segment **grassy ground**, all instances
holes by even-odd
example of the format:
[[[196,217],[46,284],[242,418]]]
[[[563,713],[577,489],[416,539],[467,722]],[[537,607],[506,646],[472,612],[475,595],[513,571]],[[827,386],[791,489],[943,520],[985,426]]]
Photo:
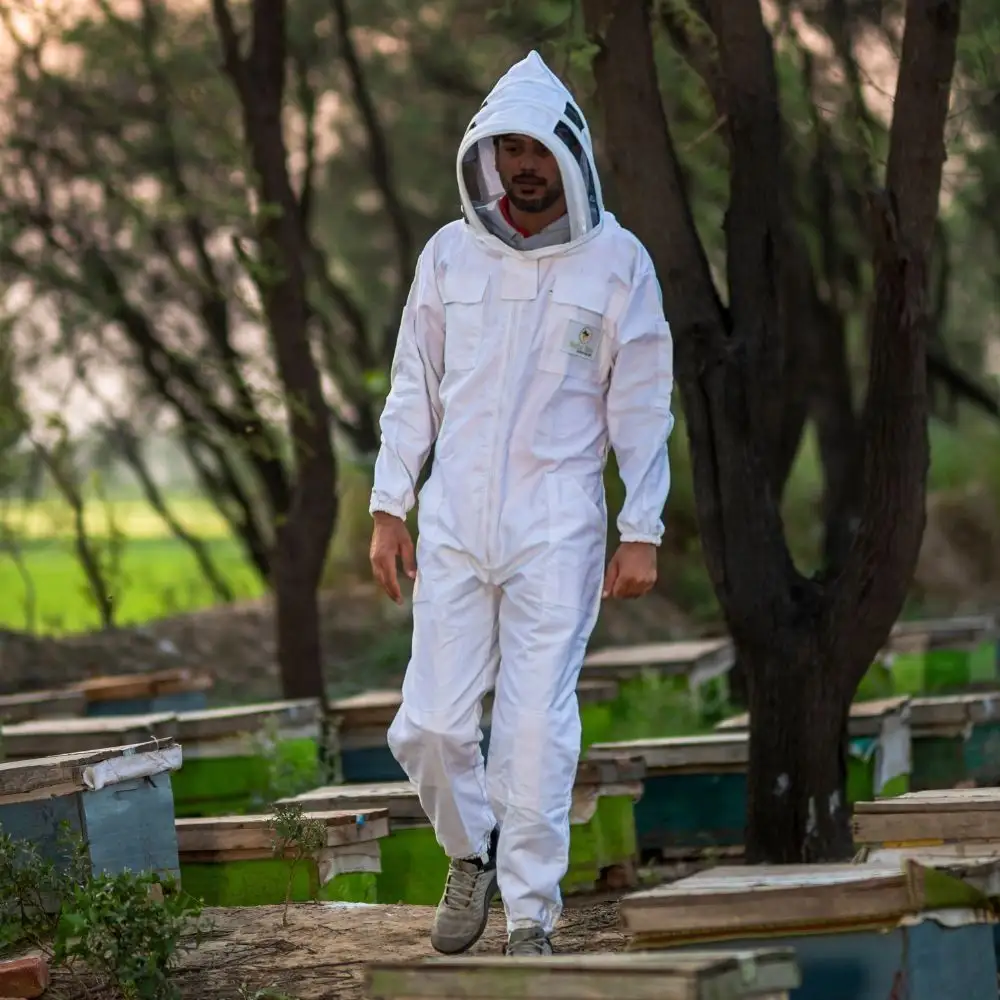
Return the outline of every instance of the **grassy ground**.
[[[2,519],[6,530],[17,538],[24,570],[6,553],[0,555],[0,626],[53,634],[97,628],[101,620],[74,551],[72,524],[65,506],[47,501],[24,507],[7,508]],[[112,565],[110,538],[121,537],[120,559],[108,576],[119,624],[132,624],[213,605],[216,599],[189,549],[172,536],[155,512],[139,501],[120,501],[109,508],[96,504],[86,511],[88,532],[92,532],[106,565]],[[263,591],[259,580],[245,562],[235,541],[226,532],[224,524],[210,506],[199,499],[174,501],[175,512],[189,530],[205,541],[214,562],[238,599],[254,597]]]

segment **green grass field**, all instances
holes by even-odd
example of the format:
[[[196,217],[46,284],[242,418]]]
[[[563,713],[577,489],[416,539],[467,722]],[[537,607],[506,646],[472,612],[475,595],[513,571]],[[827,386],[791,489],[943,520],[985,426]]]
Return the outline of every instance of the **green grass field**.
[[[55,634],[98,628],[100,619],[75,552],[71,518],[66,506],[46,500],[26,507],[10,507],[0,514],[7,535],[15,535],[31,586],[9,552],[0,550],[0,627]],[[117,624],[132,624],[213,605],[216,599],[189,549],[173,537],[155,512],[140,501],[114,502],[109,509],[95,504],[86,511],[87,527],[102,548],[108,545],[110,519],[117,534],[123,539],[119,572],[111,582]],[[204,540],[218,569],[238,599],[258,596],[264,589],[216,512],[202,500],[173,501],[175,514],[193,534]]]

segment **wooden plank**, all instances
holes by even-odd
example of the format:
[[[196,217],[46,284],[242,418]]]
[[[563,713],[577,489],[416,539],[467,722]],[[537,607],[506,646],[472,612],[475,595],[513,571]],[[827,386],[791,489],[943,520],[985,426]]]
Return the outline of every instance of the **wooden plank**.
[[[322,713],[317,699],[302,699],[271,702],[177,713],[177,735],[180,742],[222,738],[247,733],[255,733],[265,730],[270,724],[282,729],[318,726]]]
[[[889,717],[903,713],[910,707],[911,719],[912,724],[912,700],[909,696],[903,695],[868,701],[858,702],[851,705],[848,727],[850,736],[857,737],[878,735],[880,723]],[[715,730],[719,732],[740,732],[749,730],[749,713],[741,713],[717,724]]]
[[[911,725],[915,736],[932,735],[960,734],[969,725],[1000,724],[1000,690],[945,696],[932,696],[913,698],[911,704]]]
[[[902,870],[899,865],[856,864],[720,867],[666,885],[625,897],[620,904],[621,921],[630,935],[697,940],[708,937],[749,936],[807,929],[846,929],[898,922],[903,916],[923,910],[926,898],[923,867],[914,864],[909,872]]]
[[[409,820],[426,824],[428,820],[420,804],[416,789],[409,781],[363,784],[347,784],[326,786],[305,792],[293,798],[280,800],[279,804],[298,804],[311,811],[386,809],[392,821]]]
[[[266,815],[241,816],[198,818],[178,818],[175,822],[179,850],[182,856],[190,852],[212,851],[216,852],[270,850],[276,835],[271,825],[274,816]],[[334,847],[379,839],[389,834],[389,813],[385,809],[350,811],[311,811],[304,814],[306,818],[320,820],[326,827],[326,847]]]
[[[69,690],[47,690],[0,696],[0,722],[11,724],[41,718],[64,718],[81,716],[86,708],[86,700],[80,692]]]
[[[749,735],[745,732],[734,732],[685,737],[673,737],[649,740],[626,741],[591,745],[586,758],[594,760],[624,756],[643,758],[648,775],[696,770],[727,769],[745,769],[748,762]]]
[[[176,746],[176,742],[169,738],[162,741],[147,741],[133,745],[0,763],[0,804],[15,797],[22,798],[47,789],[59,788],[59,795],[84,789],[83,777],[86,767],[121,756],[147,753],[169,749]]]
[[[152,698],[168,694],[205,691],[213,686],[214,680],[209,674],[196,672],[188,668],[171,668],[150,672],[92,677],[76,683],[72,689],[83,695],[88,702],[126,700]]]
[[[65,719],[38,719],[17,724],[0,726],[0,737],[4,752],[9,760],[19,760],[113,748],[147,742],[152,739],[165,739],[177,736],[177,716],[171,712],[151,715],[94,717]]]
[[[610,676],[620,673],[633,673],[647,667],[661,673],[684,674],[712,659],[731,660],[733,653],[732,641],[726,637],[699,640],[657,643],[604,648],[588,654],[584,661],[582,677],[586,678],[602,676],[602,672],[607,671]]]
[[[415,961],[378,961],[367,964],[365,994],[375,1000],[415,1000],[419,998],[462,998],[466,1000],[712,1000],[742,1000],[746,998],[782,998],[801,981],[793,950],[779,948],[753,951],[688,952],[675,954],[593,955],[561,955],[527,958],[481,957],[476,956]]]
[[[854,810],[853,835],[859,845],[872,845],[914,843],[1000,843],[1000,787],[921,791],[874,802],[857,803]]]
[[[950,639],[972,642],[984,641],[997,635],[998,625],[996,617],[989,615],[955,617],[948,619],[934,619],[915,621],[897,622],[891,631],[890,638],[920,636],[931,640],[946,641]]]

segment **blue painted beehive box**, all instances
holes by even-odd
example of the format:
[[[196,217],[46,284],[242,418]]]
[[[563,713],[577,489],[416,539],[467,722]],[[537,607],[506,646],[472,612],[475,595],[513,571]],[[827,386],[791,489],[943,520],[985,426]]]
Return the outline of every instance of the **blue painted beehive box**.
[[[81,682],[74,688],[86,698],[86,714],[92,716],[132,715],[201,710],[207,708],[208,692],[214,684],[210,675],[180,668],[137,674],[97,677]]]
[[[65,833],[84,844],[92,873],[118,874],[126,869],[175,877],[179,875],[170,774],[181,766],[181,747],[173,739],[0,764],[0,830],[16,840],[31,842],[44,859],[65,870],[69,856]]]
[[[919,790],[950,788],[966,782],[987,786],[1000,784],[1000,689],[957,695],[913,698],[911,709],[913,756],[912,789]]]
[[[406,780],[406,776],[387,745],[387,732],[402,702],[402,692],[398,689],[368,691],[331,702],[330,712],[337,734],[339,777],[345,783],[374,783]],[[617,693],[617,686],[613,681],[580,681],[577,692],[584,730],[584,745],[587,741],[588,711],[592,710],[600,714],[613,703]],[[481,745],[484,755],[488,754],[492,697],[491,691],[484,699],[480,726],[482,734]]]
[[[786,949],[769,949],[752,952],[719,952],[639,955],[601,954],[513,958],[499,956],[369,962],[365,995],[375,1000],[413,1000],[418,997],[460,997],[469,1000],[550,1000],[555,997],[594,1000],[749,1000],[788,1000],[788,992],[801,982],[794,954]]]
[[[910,1000],[996,1000],[997,971],[989,897],[982,886],[968,876],[909,862],[905,866],[865,864],[718,868],[622,899],[620,917],[630,939],[629,950],[658,951],[778,947],[794,948],[802,976],[802,985],[790,992],[790,1000],[889,1000],[900,996]]]
[[[12,724],[42,718],[72,718],[82,716],[86,709],[86,700],[82,693],[74,690],[52,691],[50,690],[0,695],[0,723]]]

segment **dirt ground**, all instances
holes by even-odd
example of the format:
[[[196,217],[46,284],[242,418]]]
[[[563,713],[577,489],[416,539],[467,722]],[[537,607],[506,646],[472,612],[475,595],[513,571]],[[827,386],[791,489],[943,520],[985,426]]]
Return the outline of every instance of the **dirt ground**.
[[[290,906],[288,927],[282,927],[282,906],[205,910],[215,927],[197,950],[184,954],[176,978],[183,1000],[360,1000],[365,997],[365,963],[374,960],[413,960],[435,956],[427,940],[434,911],[431,907],[318,903]],[[618,928],[618,904],[615,900],[568,906],[552,943],[561,954],[623,951],[626,940]],[[497,907],[475,954],[500,955],[505,939],[503,912]],[[49,993],[64,1000],[79,1000],[84,994],[57,972]],[[88,993],[90,1000],[105,999],[100,993]]]

